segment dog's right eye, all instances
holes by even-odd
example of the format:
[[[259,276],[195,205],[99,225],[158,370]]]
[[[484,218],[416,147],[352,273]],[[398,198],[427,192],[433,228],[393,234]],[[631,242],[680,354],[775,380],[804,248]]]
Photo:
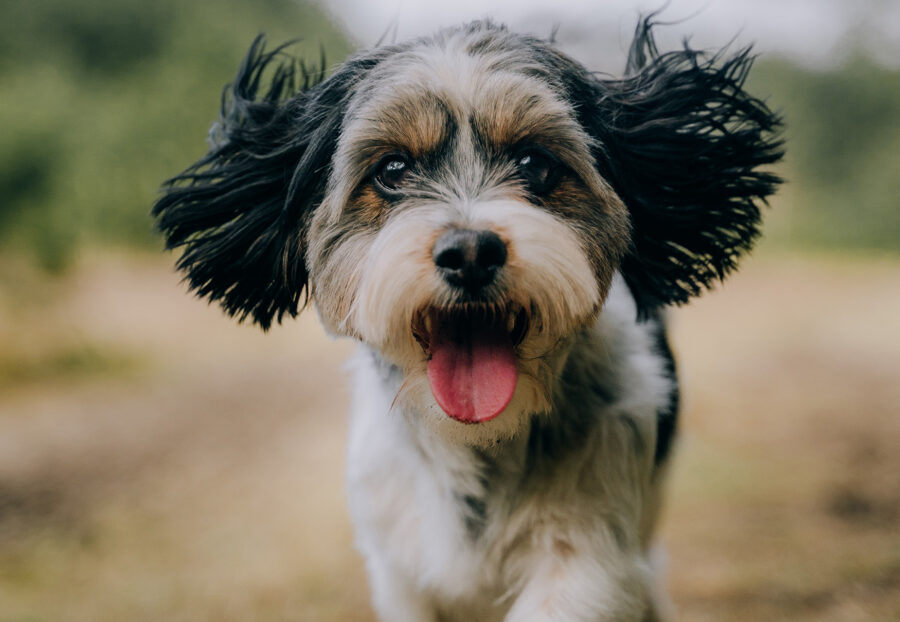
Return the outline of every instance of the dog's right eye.
[[[385,190],[389,192],[396,192],[402,185],[408,176],[411,166],[409,160],[404,156],[396,154],[391,154],[383,158],[377,166],[374,178],[377,183]]]

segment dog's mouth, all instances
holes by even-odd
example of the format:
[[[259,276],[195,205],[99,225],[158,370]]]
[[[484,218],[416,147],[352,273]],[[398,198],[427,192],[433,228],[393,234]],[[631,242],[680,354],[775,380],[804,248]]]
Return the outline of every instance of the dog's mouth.
[[[443,308],[427,307],[415,314],[412,325],[413,334],[427,356],[427,374],[433,396],[443,411],[453,419],[466,423],[480,423],[494,418],[504,410],[513,397],[518,379],[515,349],[528,333],[529,315],[521,305],[496,305],[467,303]]]

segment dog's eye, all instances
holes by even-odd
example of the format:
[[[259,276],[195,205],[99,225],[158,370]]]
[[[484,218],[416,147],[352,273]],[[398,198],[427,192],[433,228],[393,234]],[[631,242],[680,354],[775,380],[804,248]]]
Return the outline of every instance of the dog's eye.
[[[392,192],[398,190],[408,176],[411,167],[408,159],[404,156],[396,154],[392,154],[383,158],[376,168],[375,179],[377,183],[385,189]]]
[[[518,154],[515,161],[519,174],[527,184],[530,191],[536,194],[543,194],[552,189],[558,179],[559,165],[550,155],[541,150],[535,149],[527,149]]]

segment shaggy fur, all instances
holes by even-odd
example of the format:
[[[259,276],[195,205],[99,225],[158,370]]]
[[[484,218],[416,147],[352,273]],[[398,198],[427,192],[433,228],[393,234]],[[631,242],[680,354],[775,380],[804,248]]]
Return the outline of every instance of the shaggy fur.
[[[347,60],[329,78],[255,42],[225,96],[208,155],[168,183],[153,212],[170,248],[184,248],[178,264],[193,289],[240,319],[250,318],[264,328],[297,312],[309,293],[328,332],[358,340],[348,468],[351,513],[372,583],[375,608],[383,621],[649,621],[664,618],[665,602],[654,578],[653,532],[679,404],[674,362],[665,337],[664,306],[683,303],[731,271],[758,234],[761,205],[780,181],[764,168],[781,158],[777,116],[742,87],[752,61],[748,51],[707,55],[688,48],[661,55],[654,45],[650,18],[639,22],[623,79],[600,79],[550,44],[482,20],[399,45],[380,46]],[[472,424],[438,406],[430,370],[437,338],[466,331],[492,331],[513,348],[517,382],[503,410]],[[477,288],[438,258],[440,248],[475,234],[492,239],[492,262],[479,267]]]

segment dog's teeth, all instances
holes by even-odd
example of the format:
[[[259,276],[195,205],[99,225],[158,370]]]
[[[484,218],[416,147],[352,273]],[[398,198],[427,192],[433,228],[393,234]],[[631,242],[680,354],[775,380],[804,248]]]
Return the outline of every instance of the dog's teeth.
[[[426,314],[424,318],[424,326],[426,333],[431,334],[432,323],[432,319],[431,314]]]
[[[509,333],[513,333],[515,329],[516,325],[517,317],[516,313],[510,311],[507,321],[507,329]]]

